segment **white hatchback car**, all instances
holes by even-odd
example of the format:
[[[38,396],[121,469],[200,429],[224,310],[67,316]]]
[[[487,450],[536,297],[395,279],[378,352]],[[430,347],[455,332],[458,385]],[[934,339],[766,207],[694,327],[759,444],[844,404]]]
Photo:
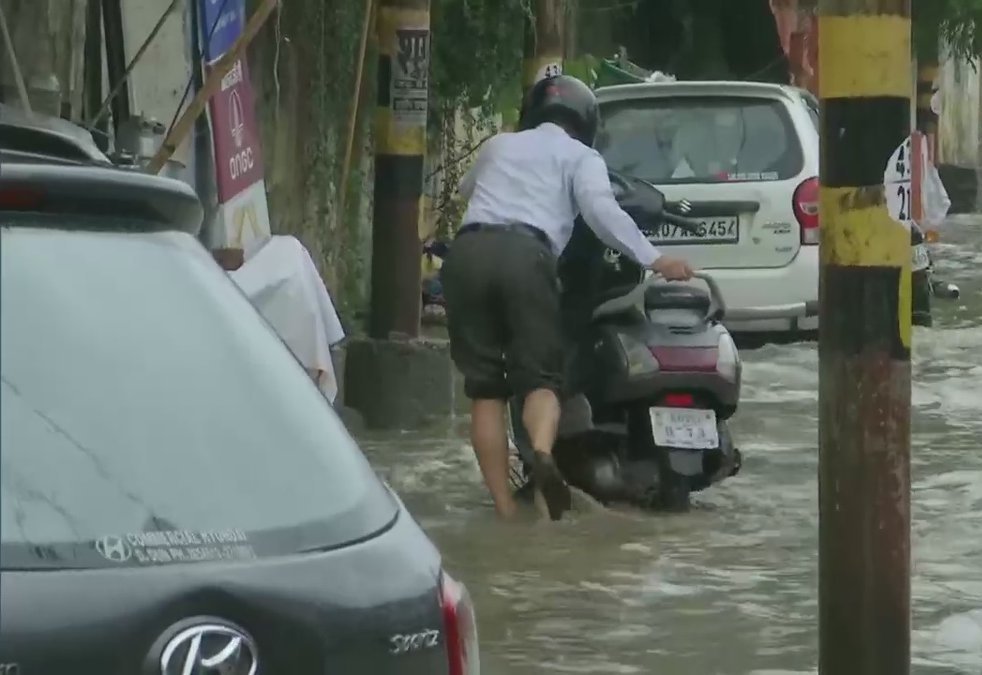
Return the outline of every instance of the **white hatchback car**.
[[[728,308],[726,325],[732,332],[804,337],[817,329],[819,262],[818,196],[819,152],[817,101],[810,94],[788,86],[748,82],[708,81],[630,84],[598,88],[602,120],[596,146],[612,170],[650,181],[665,194],[670,210],[702,224],[698,234],[689,233],[673,225],[662,225],[651,241],[710,274],[720,283]]]

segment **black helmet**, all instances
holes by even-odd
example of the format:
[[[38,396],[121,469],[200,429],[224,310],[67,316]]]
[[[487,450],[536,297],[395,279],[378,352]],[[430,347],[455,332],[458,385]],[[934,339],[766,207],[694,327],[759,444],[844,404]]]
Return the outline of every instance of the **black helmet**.
[[[524,100],[519,122],[520,130],[532,129],[546,122],[555,123],[563,127],[575,138],[588,146],[592,146],[597,132],[599,112],[597,100],[592,90],[580,80],[565,74],[539,80],[527,93]]]

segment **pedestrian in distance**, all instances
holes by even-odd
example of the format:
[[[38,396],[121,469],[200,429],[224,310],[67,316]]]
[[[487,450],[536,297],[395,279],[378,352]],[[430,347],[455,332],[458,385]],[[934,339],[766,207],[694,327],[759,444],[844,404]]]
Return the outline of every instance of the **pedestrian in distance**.
[[[442,269],[452,359],[465,378],[465,394],[471,401],[471,442],[498,515],[507,519],[518,509],[508,481],[507,400],[515,395],[524,397],[523,421],[535,452],[532,477],[545,502],[551,519],[558,520],[571,506],[570,491],[551,456],[559,421],[564,357],[556,263],[569,241],[578,213],[605,244],[669,280],[689,280],[694,272],[685,261],[660,254],[616,202],[603,158],[592,147],[599,123],[599,108],[594,93],[578,79],[562,75],[543,79],[533,86],[523,101],[518,131],[498,134],[487,141],[458,189],[469,205]]]

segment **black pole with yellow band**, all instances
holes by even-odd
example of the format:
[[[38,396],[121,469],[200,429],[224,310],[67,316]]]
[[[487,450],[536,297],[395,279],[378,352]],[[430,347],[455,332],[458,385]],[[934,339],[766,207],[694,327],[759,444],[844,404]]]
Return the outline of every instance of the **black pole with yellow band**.
[[[385,339],[394,334],[415,337],[419,336],[421,295],[420,284],[420,261],[422,253],[419,230],[425,158],[430,56],[430,25],[429,0],[380,0],[376,17],[379,55],[377,107],[376,112],[374,202],[369,333],[372,338]]]
[[[910,165],[904,145],[911,132],[912,80],[910,0],[820,0],[821,190],[820,359],[820,478],[820,674],[825,675],[907,675],[910,671],[910,354],[911,332],[910,235],[909,226]]]

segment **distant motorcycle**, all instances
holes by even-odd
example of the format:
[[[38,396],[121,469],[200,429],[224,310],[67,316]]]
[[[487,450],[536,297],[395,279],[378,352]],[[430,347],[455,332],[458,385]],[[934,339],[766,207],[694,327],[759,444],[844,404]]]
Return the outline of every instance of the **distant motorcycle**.
[[[935,274],[933,260],[927,245],[924,232],[914,223],[911,228],[912,264],[912,325],[930,328],[933,324],[932,299],[937,298],[941,300],[954,300],[960,298],[960,290],[957,285],[938,279]]]
[[[424,309],[431,307],[445,307],[442,282],[439,269],[431,275],[423,278],[421,283],[422,305]],[[431,267],[435,267],[435,261],[438,260],[442,262],[445,258],[449,249],[449,244],[441,240],[430,240],[424,243],[423,250],[424,256]]]

